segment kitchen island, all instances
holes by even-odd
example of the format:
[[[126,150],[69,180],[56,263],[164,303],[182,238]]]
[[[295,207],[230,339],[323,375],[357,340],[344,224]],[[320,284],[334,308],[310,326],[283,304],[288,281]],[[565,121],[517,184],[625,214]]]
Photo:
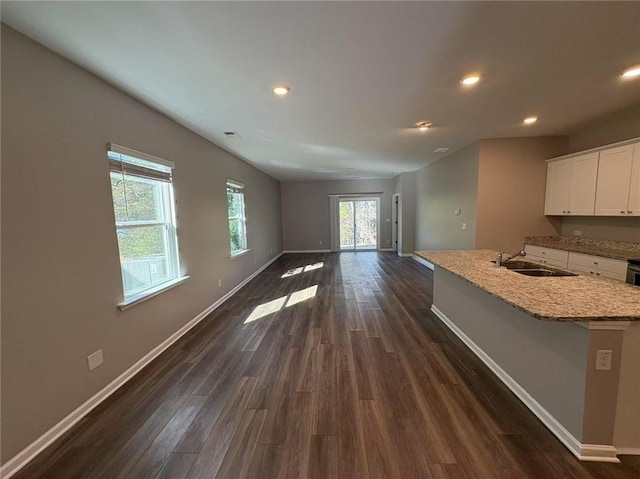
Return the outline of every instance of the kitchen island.
[[[618,451],[614,445],[615,427],[620,423],[640,432],[640,408],[636,389],[640,388],[640,361],[622,359],[636,357],[638,345],[622,343],[625,330],[640,326],[640,289],[614,280],[586,275],[559,277],[530,277],[496,266],[491,262],[498,252],[486,250],[468,251],[433,251],[415,252],[416,256],[434,265],[434,287],[432,312],[460,337],[575,455],[582,459],[615,462]],[[630,378],[638,384],[625,384],[625,394],[618,398],[621,372],[624,368],[624,378]]]

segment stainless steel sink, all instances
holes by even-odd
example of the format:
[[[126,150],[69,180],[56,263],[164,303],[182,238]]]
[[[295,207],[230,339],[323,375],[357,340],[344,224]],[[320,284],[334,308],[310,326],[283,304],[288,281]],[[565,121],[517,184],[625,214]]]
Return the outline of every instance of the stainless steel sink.
[[[538,264],[533,263],[525,261],[512,261],[503,264],[504,267],[511,270],[518,269],[518,270],[525,269],[539,269],[544,267]]]
[[[521,270],[514,269],[510,270],[527,276],[544,277],[558,277],[573,276],[577,276],[577,274],[560,270],[540,268],[541,269],[519,269]]]
[[[510,261],[503,264],[505,268],[520,274],[537,277],[554,277],[573,276],[577,276],[577,274],[545,266],[525,261]]]

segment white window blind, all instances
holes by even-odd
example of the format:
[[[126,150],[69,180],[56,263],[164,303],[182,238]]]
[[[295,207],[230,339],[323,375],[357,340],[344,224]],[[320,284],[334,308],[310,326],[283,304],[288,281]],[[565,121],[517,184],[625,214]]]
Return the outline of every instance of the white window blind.
[[[138,177],[168,182],[171,182],[172,170],[174,167],[174,163],[157,157],[133,150],[111,143],[107,144],[107,146],[110,170]]]

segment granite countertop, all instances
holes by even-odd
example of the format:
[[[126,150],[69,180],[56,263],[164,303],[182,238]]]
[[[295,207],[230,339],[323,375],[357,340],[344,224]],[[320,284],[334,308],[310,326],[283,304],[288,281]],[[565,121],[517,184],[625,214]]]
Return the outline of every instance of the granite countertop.
[[[529,236],[525,238],[525,244],[585,254],[593,255],[626,261],[630,259],[640,259],[640,243],[633,243],[604,240],[597,240],[588,238],[560,236]],[[638,234],[640,242],[640,230]]]
[[[535,277],[527,276],[502,268],[497,268],[491,261],[495,259],[497,252],[489,250],[443,251],[417,251],[416,255],[454,274],[511,305],[539,319],[561,321],[595,321],[640,320],[640,287],[634,286],[611,279],[585,274],[563,277]]]

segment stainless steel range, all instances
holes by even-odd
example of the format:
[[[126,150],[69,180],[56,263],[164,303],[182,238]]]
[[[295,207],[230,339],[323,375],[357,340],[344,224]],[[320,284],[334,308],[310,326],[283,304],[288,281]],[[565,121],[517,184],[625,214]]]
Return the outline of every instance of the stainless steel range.
[[[628,268],[627,273],[626,282],[640,287],[640,259],[636,260],[629,260]]]

